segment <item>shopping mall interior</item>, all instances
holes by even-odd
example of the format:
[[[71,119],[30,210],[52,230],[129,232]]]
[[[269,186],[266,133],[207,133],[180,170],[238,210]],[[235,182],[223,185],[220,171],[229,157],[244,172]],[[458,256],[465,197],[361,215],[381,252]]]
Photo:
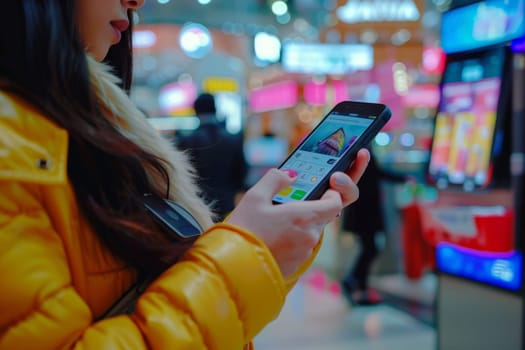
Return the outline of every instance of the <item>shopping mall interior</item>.
[[[381,171],[407,175],[412,181],[398,182],[380,181],[381,204],[369,209],[386,224],[373,237],[379,252],[370,269],[369,284],[379,297],[379,303],[356,303],[340,283],[362,252],[362,239],[344,225],[344,214],[326,227],[322,246],[311,268],[290,293],[280,316],[254,340],[257,350],[332,349],[374,350],[379,349],[457,350],[476,349],[525,349],[523,311],[523,237],[521,219],[523,196],[523,84],[525,76],[525,0],[150,0],[136,13],[133,37],[134,73],[131,97],[158,131],[171,140],[200,128],[192,104],[199,93],[208,92],[215,96],[218,118],[229,133],[243,136],[244,153],[249,169],[244,188],[252,186],[269,168],[277,167],[330,110],[337,103],[347,100],[387,104],[393,115],[369,145]]]

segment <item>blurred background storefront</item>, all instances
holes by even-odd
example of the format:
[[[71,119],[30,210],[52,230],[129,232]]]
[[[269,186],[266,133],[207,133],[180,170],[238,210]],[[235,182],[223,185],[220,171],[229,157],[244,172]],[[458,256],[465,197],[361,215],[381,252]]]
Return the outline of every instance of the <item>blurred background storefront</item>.
[[[177,133],[188,133],[200,125],[191,107],[198,93],[210,92],[216,95],[218,114],[229,132],[242,134],[245,141],[245,153],[250,169],[246,182],[249,187],[270,167],[277,166],[301,139],[335,103],[347,99],[386,103],[392,110],[394,116],[372,144],[381,166],[423,177],[428,158],[435,112],[439,99],[438,86],[445,57],[439,46],[440,11],[447,8],[447,3],[427,0],[298,0],[280,1],[160,0],[148,2],[138,13],[134,36],[135,59],[132,98],[149,117],[151,122],[168,137],[175,137]],[[386,272],[395,272],[401,269],[401,249],[398,231],[400,223],[399,204],[411,200],[413,192],[397,185],[385,185],[385,214],[394,237],[386,240],[388,246],[377,269]],[[329,264],[336,274],[341,262],[334,261]],[[423,197],[428,190],[422,187]]]
[[[401,0],[297,0],[281,1],[159,0],[148,1],[138,15],[134,38],[135,54],[135,68],[132,98],[151,119],[152,123],[168,136],[198,128],[198,121],[193,114],[191,104],[199,92],[210,92],[216,95],[219,115],[231,133],[242,133],[246,141],[246,157],[252,168],[247,183],[252,185],[266,168],[277,165],[299,141],[334,104],[344,99],[380,101],[389,105],[394,116],[374,144],[379,159],[384,165],[416,173],[420,172],[428,157],[434,114],[439,99],[437,86],[444,63],[444,56],[439,46],[440,10],[447,6],[443,1]],[[276,143],[267,142],[270,134]]]
[[[347,99],[385,103],[392,109],[393,117],[372,144],[379,165],[386,169],[409,174],[419,180],[417,185],[382,184],[386,227],[382,241],[382,252],[373,269],[373,284],[383,292],[393,309],[354,310],[348,317],[348,305],[341,302],[337,282],[352,260],[356,245],[349,235],[342,234],[337,222],[328,228],[323,247],[312,272],[293,294],[284,316],[285,336],[278,322],[259,343],[262,349],[380,349],[457,349],[442,332],[438,320],[450,317],[452,308],[469,313],[452,303],[448,311],[437,310],[437,304],[446,305],[443,286],[451,281],[442,281],[440,266],[436,267],[434,246],[427,257],[414,257],[414,242],[407,242],[407,233],[423,231],[422,227],[412,228],[413,220],[427,220],[426,227],[441,227],[444,222],[428,222],[431,209],[457,211],[450,203],[471,209],[473,204],[484,204],[483,213],[495,205],[511,206],[512,187],[508,184],[499,192],[484,192],[456,186],[445,188],[429,180],[429,163],[432,157],[436,118],[448,108],[448,101],[443,102],[443,73],[455,61],[468,62],[479,58],[471,50],[485,50],[483,42],[475,47],[459,48],[472,24],[474,36],[486,31],[493,45],[506,46],[514,38],[523,34],[521,25],[512,36],[499,37],[512,16],[523,24],[523,0],[470,1],[427,0],[149,0],[137,14],[134,35],[134,83],[130,95],[156,128],[169,139],[200,127],[191,105],[200,92],[210,92],[216,96],[218,117],[230,133],[243,135],[245,155],[250,169],[246,182],[249,187],[269,168],[277,166],[300,141],[337,102]],[[293,333],[310,333],[320,339],[357,339],[355,346],[329,346],[330,342],[293,345]],[[406,341],[380,336],[390,330],[409,334]],[[309,324],[305,319],[319,320],[314,316],[318,314],[326,328],[321,336],[319,325]],[[474,12],[462,14],[452,9],[479,4]],[[505,134],[506,158],[510,158],[510,135]],[[447,34],[446,43],[456,45],[456,52],[450,52],[450,46],[443,47],[443,33]],[[509,95],[505,96],[508,112],[512,109]],[[484,333],[487,329],[480,326],[471,332]],[[519,239],[508,247],[519,249]],[[504,80],[509,89],[517,83]],[[493,248],[484,245],[482,255]],[[459,244],[461,237],[448,240]],[[489,297],[498,300],[499,292]]]
[[[135,74],[132,98],[166,133],[196,128],[190,105],[198,92],[205,91],[217,94],[219,112],[231,133],[244,133],[247,140],[271,133],[286,140],[290,148],[337,102],[344,99],[383,101],[393,109],[393,117],[379,143],[385,158],[410,163],[424,161],[428,148],[434,109],[438,101],[436,87],[444,60],[438,45],[440,15],[436,4],[417,0],[367,1],[304,0],[284,1],[203,1],[191,0],[173,1],[148,1],[139,13],[134,37],[135,55]]]

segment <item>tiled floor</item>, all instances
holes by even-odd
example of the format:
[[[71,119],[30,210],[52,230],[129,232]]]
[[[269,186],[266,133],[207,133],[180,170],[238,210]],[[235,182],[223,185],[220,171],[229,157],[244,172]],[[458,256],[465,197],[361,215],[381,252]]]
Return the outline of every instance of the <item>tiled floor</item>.
[[[370,284],[382,293],[386,301],[378,306],[350,306],[345,297],[341,293],[339,284],[336,280],[347,270],[355,256],[357,249],[351,235],[343,235],[339,233],[338,222],[327,226],[322,247],[311,269],[290,293],[280,316],[264,330],[255,340],[256,350],[391,350],[433,350],[437,349],[433,309],[435,292],[437,285],[435,276],[429,275],[417,281],[410,281],[400,273],[371,277]]]
[[[386,302],[397,309],[402,310],[419,320],[428,325],[435,326],[435,297],[437,289],[437,275],[429,273],[418,280],[411,280],[407,278],[402,274],[397,274],[381,276],[373,276],[370,281],[370,284],[381,293]]]
[[[399,350],[404,349],[431,350],[435,349],[435,331],[428,323],[422,322],[410,315],[397,305],[385,303],[379,306],[361,306],[351,307],[341,293],[337,284],[329,280],[322,270],[317,269],[310,272],[291,292],[279,318],[269,325],[255,340],[256,350],[340,350],[344,349],[361,350]],[[390,278],[385,284],[392,286],[396,286],[395,278]]]

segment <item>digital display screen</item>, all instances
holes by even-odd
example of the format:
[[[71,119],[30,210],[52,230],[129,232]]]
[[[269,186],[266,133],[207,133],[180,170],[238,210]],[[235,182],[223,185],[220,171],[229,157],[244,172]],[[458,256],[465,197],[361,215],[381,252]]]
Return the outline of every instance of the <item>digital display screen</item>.
[[[354,115],[343,115],[336,113],[332,113],[317,126],[310,136],[303,141],[296,152],[289,157],[281,167],[281,169],[294,169],[298,174],[296,182],[290,186],[280,191],[273,199],[282,203],[291,201],[300,200],[308,197],[319,183],[330,173],[330,171],[350,147],[364,132],[373,123],[374,117]]]
[[[487,0],[456,8],[443,13],[441,27],[441,45],[444,51],[448,53],[471,50],[512,40],[525,35],[525,27],[523,15],[524,7],[524,0]]]
[[[451,60],[447,63],[440,89],[441,98],[435,122],[432,150],[430,158],[429,173],[439,187],[443,188],[452,185],[460,185],[467,191],[488,185],[491,179],[490,164],[496,127],[496,122],[505,55],[504,48],[498,48],[467,58]]]
[[[505,253],[498,253],[482,252],[446,243],[439,243],[436,248],[436,260],[439,270],[454,275],[459,276],[511,290],[519,290],[522,284],[522,265],[523,257],[521,253],[512,251]]]

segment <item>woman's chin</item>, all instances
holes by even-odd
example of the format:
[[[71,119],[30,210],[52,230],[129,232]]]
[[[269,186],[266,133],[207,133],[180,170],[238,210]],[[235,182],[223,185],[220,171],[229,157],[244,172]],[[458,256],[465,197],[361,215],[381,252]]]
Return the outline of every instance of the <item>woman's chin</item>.
[[[86,50],[89,55],[99,62],[102,62],[107,55],[109,51],[109,48],[105,50],[101,49],[97,49],[89,48],[89,46]]]

